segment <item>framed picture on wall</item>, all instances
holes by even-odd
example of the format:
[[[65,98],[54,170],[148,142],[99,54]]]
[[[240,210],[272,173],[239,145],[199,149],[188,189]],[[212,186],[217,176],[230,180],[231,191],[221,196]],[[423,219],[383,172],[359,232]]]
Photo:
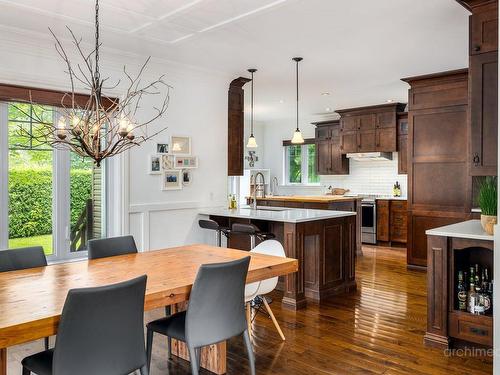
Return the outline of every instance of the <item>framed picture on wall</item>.
[[[162,164],[161,155],[154,154],[149,156],[148,161],[148,173],[151,174],[161,174],[162,170]]]
[[[156,143],[156,153],[159,154],[169,154],[169,144],[167,143]]]
[[[187,169],[182,171],[182,182],[183,186],[188,186],[191,184],[192,180],[192,175],[191,170]]]
[[[175,168],[180,169],[193,169],[198,168],[198,158],[194,156],[175,156]]]
[[[171,153],[175,155],[186,156],[192,155],[191,154],[191,139],[190,137],[178,136],[173,136],[172,135],[170,144],[171,146]]]
[[[169,169],[171,170],[167,170],[163,171],[162,178],[162,182],[161,186],[162,190],[166,191],[171,190],[178,190],[182,189],[183,184],[182,183],[183,176],[182,175],[182,170],[174,169]]]
[[[165,170],[170,169],[174,169],[175,165],[175,157],[172,155],[168,155],[168,154],[166,155],[161,155],[162,161],[162,168]]]

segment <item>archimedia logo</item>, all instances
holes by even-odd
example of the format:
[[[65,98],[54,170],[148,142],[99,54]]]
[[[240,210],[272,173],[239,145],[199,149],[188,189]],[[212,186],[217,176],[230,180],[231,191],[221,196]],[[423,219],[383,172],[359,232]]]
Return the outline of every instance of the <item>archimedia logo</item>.
[[[491,348],[488,349],[484,348],[458,348],[454,349],[444,349],[443,353],[447,357],[492,357],[494,354],[494,350]]]

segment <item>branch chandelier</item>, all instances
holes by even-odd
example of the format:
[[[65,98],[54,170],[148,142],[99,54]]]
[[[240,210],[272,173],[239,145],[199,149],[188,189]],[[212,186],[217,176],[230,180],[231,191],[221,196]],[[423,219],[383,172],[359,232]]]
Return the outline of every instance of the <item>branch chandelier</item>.
[[[56,50],[65,63],[70,82],[70,91],[64,94],[61,100],[60,116],[56,124],[47,122],[38,111],[28,114],[23,109],[17,108],[40,126],[35,135],[20,127],[21,135],[29,137],[42,144],[50,145],[51,147],[68,149],[83,157],[91,157],[98,168],[103,160],[140,145],[164,131],[166,126],[148,136],[147,127],[165,114],[169,104],[169,94],[171,86],[164,82],[163,76],[148,84],[142,84],[141,77],[150,60],[150,56],[141,67],[136,77],[132,77],[124,66],[123,70],[128,88],[120,100],[107,97],[103,94],[103,90],[112,90],[118,87],[120,80],[114,85],[107,85],[108,78],[101,78],[99,63],[100,53],[99,0],[95,2],[95,49],[88,54],[83,51],[82,40],[77,38],[70,28],[66,27],[71,36],[71,40],[81,60],[78,64],[72,64],[61,42],[50,28],[49,29],[55,40]],[[154,114],[144,122],[137,122],[136,115],[141,106],[142,98],[158,95],[161,99],[158,107],[153,107]],[[90,94],[85,104],[75,99],[78,95],[74,89],[77,84],[83,86]],[[31,100],[29,104],[38,105]]]

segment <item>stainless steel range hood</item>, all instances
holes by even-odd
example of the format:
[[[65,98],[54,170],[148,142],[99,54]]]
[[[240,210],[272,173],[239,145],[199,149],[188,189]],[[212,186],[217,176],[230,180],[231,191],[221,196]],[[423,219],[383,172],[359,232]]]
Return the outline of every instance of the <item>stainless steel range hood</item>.
[[[373,161],[392,160],[392,153],[388,152],[370,152],[368,153],[350,153],[346,154],[346,157],[357,161]]]

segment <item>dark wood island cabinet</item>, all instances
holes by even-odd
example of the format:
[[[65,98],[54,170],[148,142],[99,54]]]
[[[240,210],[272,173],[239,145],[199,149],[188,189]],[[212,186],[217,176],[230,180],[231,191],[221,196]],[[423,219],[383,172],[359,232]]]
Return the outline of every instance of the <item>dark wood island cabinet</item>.
[[[208,209],[199,213],[207,216],[226,227],[231,227],[233,223],[250,223],[256,225],[261,231],[273,233],[278,241],[282,243],[287,257],[299,260],[299,272],[281,278],[278,288],[284,290],[283,305],[288,308],[297,309],[305,307],[309,298],[316,301],[320,301],[328,296],[347,293],[356,290],[355,269],[356,247],[356,213],[348,212],[308,209],[300,209],[285,208],[281,210],[240,208],[231,210],[227,209]],[[249,235],[232,233],[229,238],[228,247],[245,250],[250,250]]]

